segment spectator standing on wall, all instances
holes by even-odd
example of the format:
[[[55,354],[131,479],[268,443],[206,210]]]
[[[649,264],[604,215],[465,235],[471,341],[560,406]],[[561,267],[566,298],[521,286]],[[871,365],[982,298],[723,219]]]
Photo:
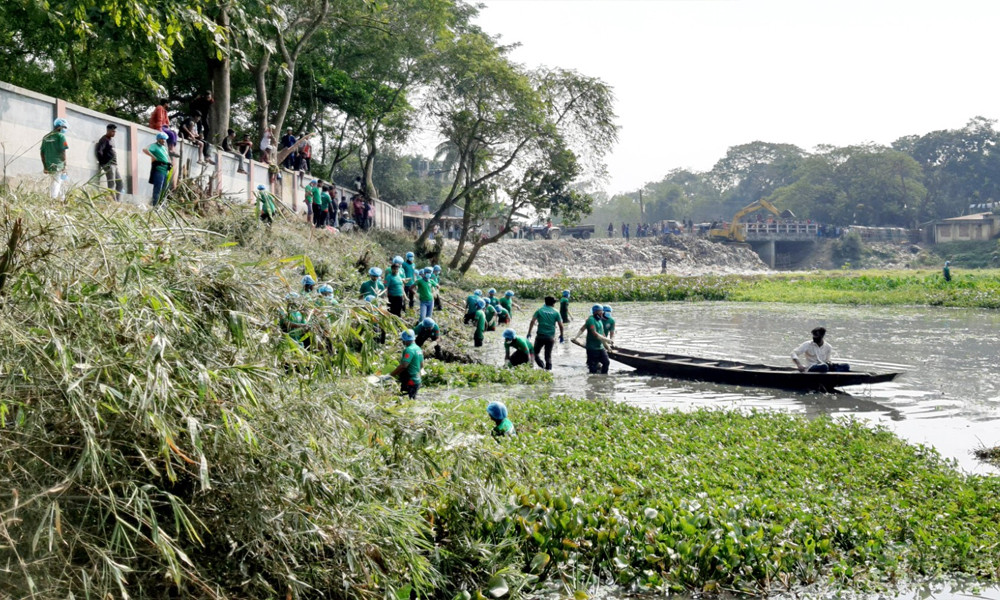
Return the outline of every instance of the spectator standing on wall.
[[[106,178],[108,188],[115,191],[115,200],[120,201],[123,188],[123,182],[118,171],[117,164],[116,150],[113,143],[113,139],[116,134],[117,126],[113,123],[106,126],[106,134],[99,139],[95,146],[95,153],[99,168],[99,177],[103,174]]]
[[[167,144],[168,150],[172,155],[176,155],[174,151],[178,141],[177,133],[170,127],[170,119],[167,111],[169,104],[169,99],[160,99],[158,104],[154,109],[150,119],[149,126],[153,130],[167,134]]]
[[[299,159],[298,170],[304,171],[307,173],[311,173],[311,145],[309,141],[305,141],[300,147],[298,154]],[[300,134],[300,139],[306,137],[305,134]]]
[[[143,153],[151,158],[151,170],[149,182],[153,185],[151,204],[154,208],[160,205],[167,191],[172,165],[167,147],[168,135],[161,131],[156,137],[156,142],[148,147],[143,149]]]
[[[292,132],[292,128],[288,127],[285,134],[281,139],[281,144],[278,148],[290,149],[294,147],[297,141]],[[296,165],[297,156],[295,151],[288,153],[284,160],[283,160],[281,165],[288,169],[294,169]]]
[[[66,179],[66,154],[69,147],[64,132],[69,128],[66,119],[59,118],[54,121],[52,130],[42,140],[40,151],[44,172],[51,178],[50,197],[54,199],[64,198],[64,193],[61,186]]]
[[[245,133],[244,138],[237,143],[237,152],[240,157],[240,161],[238,169],[238,173],[246,173],[245,165],[245,161],[252,160],[252,149],[253,145],[249,133]]]
[[[365,220],[365,230],[367,230],[374,226],[374,215],[375,207],[373,201],[366,197],[364,200]]]
[[[259,148],[262,153],[262,161],[269,164],[271,163],[277,144],[275,125],[271,125],[265,131],[260,143]]]

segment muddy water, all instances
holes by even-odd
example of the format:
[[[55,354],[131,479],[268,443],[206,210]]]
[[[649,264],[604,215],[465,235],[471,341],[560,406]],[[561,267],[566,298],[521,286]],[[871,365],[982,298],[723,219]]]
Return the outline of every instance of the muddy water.
[[[857,418],[886,427],[912,443],[930,445],[969,473],[995,473],[970,455],[975,447],[1000,445],[1000,312],[931,308],[808,306],[777,304],[698,303],[633,303],[614,306],[618,329],[616,343],[625,347],[790,366],[790,350],[809,337],[808,331],[819,324],[825,326],[837,360],[850,363],[853,370],[902,370],[907,373],[893,383],[845,388],[846,394],[810,394],[692,382],[638,375],[628,367],[612,362],[610,376],[594,376],[587,374],[583,349],[567,343],[557,346],[554,358],[556,380],[551,391],[586,398],[609,398],[646,408],[687,410],[700,407],[745,410],[775,410],[812,416],[831,415],[837,418]],[[502,342],[498,332],[487,334],[486,351],[490,361],[502,363]],[[515,327],[519,334],[525,333],[530,311],[524,308],[515,312]],[[576,321],[568,327],[576,334],[586,307],[576,306]]]

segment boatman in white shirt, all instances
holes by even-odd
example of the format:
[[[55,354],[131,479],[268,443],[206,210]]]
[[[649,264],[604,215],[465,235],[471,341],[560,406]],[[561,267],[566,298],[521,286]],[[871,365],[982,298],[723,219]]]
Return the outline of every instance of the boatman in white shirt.
[[[831,372],[847,372],[851,369],[847,363],[832,363],[833,348],[824,342],[826,331],[824,327],[818,327],[811,330],[812,340],[804,343],[799,346],[792,352],[791,357],[800,372],[826,373]]]

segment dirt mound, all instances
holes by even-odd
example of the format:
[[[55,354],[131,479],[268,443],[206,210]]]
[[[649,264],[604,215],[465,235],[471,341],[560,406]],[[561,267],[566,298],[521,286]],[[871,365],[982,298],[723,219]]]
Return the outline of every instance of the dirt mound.
[[[642,275],[662,273],[665,258],[665,273],[687,275],[765,272],[769,269],[750,248],[725,245],[687,236],[665,236],[661,238],[642,238],[627,243],[619,239],[599,239],[579,240],[572,238],[553,240],[507,240],[484,247],[478,256],[474,267],[483,275],[516,278],[532,278],[552,276],[586,277],[623,275],[627,270]]]

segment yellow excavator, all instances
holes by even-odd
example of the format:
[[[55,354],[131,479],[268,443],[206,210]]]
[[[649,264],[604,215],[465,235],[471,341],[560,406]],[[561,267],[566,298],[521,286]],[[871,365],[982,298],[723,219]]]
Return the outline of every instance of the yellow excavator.
[[[781,218],[794,218],[794,214],[790,210],[779,211],[775,206],[765,199],[760,199],[744,207],[734,215],[731,222],[728,227],[719,229],[711,229],[708,233],[710,239],[716,241],[743,242],[746,240],[743,228],[741,226],[741,219],[747,215],[761,209],[765,209],[775,215]]]

